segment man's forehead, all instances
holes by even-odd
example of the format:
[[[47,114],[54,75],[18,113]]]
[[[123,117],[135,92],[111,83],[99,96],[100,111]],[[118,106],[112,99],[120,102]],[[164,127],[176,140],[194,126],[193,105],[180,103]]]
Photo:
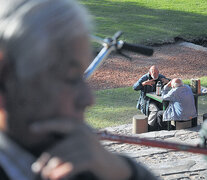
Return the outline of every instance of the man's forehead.
[[[159,71],[157,67],[153,66],[150,68],[151,73],[152,72],[158,72]]]

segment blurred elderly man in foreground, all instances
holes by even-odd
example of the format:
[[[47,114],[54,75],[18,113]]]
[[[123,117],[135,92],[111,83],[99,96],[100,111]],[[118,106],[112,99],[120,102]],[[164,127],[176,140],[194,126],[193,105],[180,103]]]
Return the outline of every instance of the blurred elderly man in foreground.
[[[191,119],[197,117],[197,114],[195,106],[194,97],[191,89],[188,85],[184,85],[181,79],[177,78],[175,78],[166,85],[164,86],[162,96],[163,100],[168,101],[169,101],[169,105],[165,111],[159,111],[158,114],[158,123],[159,123],[163,124],[164,122],[173,120],[176,121],[186,121]]]
[[[75,1],[69,0],[0,0],[1,7],[0,18],[0,100],[0,179],[21,180],[44,179],[56,180],[63,179],[90,179],[113,180],[141,179],[150,180],[157,179],[147,170],[141,165],[136,163],[127,157],[113,154],[105,150],[100,144],[96,136],[92,131],[84,122],[84,112],[86,107],[93,104],[93,98],[90,89],[83,79],[83,75],[85,70],[89,64],[91,59],[89,40],[88,16],[84,8],[78,5]]]
[[[157,130],[159,125],[157,122],[157,112],[160,110],[159,105],[156,101],[154,101],[148,97],[147,98],[146,93],[153,92],[155,92],[157,83],[160,81],[162,86],[168,83],[169,81],[169,79],[164,76],[165,75],[160,74],[158,69],[157,66],[154,65],[150,67],[149,72],[144,75],[133,85],[133,89],[136,91],[137,91],[141,90],[139,99],[137,103],[137,109],[140,109],[142,113],[148,116],[148,123],[149,131]]]

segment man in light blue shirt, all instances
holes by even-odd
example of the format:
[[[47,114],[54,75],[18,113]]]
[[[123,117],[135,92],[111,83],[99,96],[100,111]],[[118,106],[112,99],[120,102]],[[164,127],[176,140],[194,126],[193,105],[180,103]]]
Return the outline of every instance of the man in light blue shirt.
[[[168,101],[169,101],[169,104],[167,108],[164,112],[159,110],[158,115],[158,122],[161,126],[165,125],[165,122],[168,121],[174,120],[175,121],[186,121],[191,119],[197,116],[197,114],[195,106],[194,97],[191,89],[188,85],[184,85],[181,79],[177,78],[175,78],[166,85],[165,85],[163,89],[162,96],[163,100]]]

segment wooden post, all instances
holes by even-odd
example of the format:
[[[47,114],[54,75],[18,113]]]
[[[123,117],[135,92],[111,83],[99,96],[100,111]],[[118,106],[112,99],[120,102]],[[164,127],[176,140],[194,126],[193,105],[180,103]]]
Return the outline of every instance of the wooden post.
[[[133,124],[132,133],[134,134],[138,134],[148,132],[148,120],[147,116],[143,115],[137,115],[133,116]]]
[[[198,94],[202,93],[201,92],[201,88],[200,79],[191,79],[191,85],[192,91],[195,95],[194,96],[196,111],[198,112]],[[198,117],[192,119],[192,127],[198,126],[197,125],[197,118]]]
[[[190,128],[192,127],[192,120],[187,120],[189,121],[177,121],[175,122],[176,128],[176,130],[178,130]]]
[[[201,94],[201,88],[200,79],[191,79],[191,87],[194,94]]]

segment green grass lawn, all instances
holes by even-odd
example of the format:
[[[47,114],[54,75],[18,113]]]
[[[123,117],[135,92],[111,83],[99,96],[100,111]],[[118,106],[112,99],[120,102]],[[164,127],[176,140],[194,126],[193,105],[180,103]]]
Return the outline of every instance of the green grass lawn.
[[[117,88],[113,89],[96,91],[95,94],[96,100],[96,104],[92,107],[87,110],[86,115],[86,119],[89,124],[95,128],[102,128],[111,126],[115,126],[123,124],[131,123],[133,115],[137,114],[139,112],[136,108],[136,106],[137,100],[139,96],[139,91],[134,91],[131,87],[128,87],[124,88]],[[207,77],[202,77],[201,80],[201,85],[207,87]],[[202,97],[201,102],[203,104],[207,103],[206,102],[206,98]],[[191,80],[184,80],[184,83],[189,84]]]
[[[121,30],[124,32],[122,39],[132,43],[139,43],[144,44],[159,43],[173,41],[174,37],[182,37],[189,40],[202,37],[207,37],[207,0],[78,0],[87,7],[92,15],[95,22],[95,27],[94,34],[95,34],[101,37],[111,37],[116,31]]]
[[[140,94],[136,92],[131,88],[133,87],[128,87],[124,88],[120,88],[105,90],[96,91],[95,94],[96,99],[96,103],[93,107],[88,110],[86,114],[86,118],[89,124],[96,128],[101,128],[110,126],[114,126],[122,124],[129,123],[132,115],[137,113],[137,111],[135,107],[136,105],[136,99],[138,99],[139,95]]]

